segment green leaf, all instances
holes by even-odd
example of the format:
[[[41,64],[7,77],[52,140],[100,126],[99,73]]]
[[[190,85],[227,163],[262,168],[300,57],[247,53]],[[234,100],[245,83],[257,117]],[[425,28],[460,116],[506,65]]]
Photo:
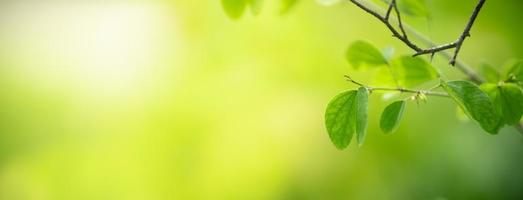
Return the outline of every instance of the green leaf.
[[[511,65],[511,66],[508,70],[506,76],[507,74],[507,80],[508,78],[511,82],[515,82],[517,83],[521,86],[523,86],[523,61],[519,61],[515,63]]]
[[[355,118],[356,114],[354,103],[355,104],[358,91],[353,90],[351,91],[344,92],[338,95],[331,100],[327,107],[325,115],[325,122],[328,133],[331,140],[334,145],[339,149],[345,149],[349,145],[356,128],[356,122]]]
[[[500,94],[502,101],[502,109],[503,117],[505,121],[508,125],[515,125],[519,123],[521,118],[523,114],[523,93],[521,89],[517,85],[508,83],[501,86]]]
[[[344,149],[349,145],[353,135],[356,133],[358,142],[360,146],[364,143],[368,121],[368,96],[369,92],[366,88],[362,87],[357,90],[354,90],[345,92],[338,95],[329,103],[326,110],[325,119],[326,126],[331,140],[338,149]]]
[[[263,1],[264,0],[248,0],[248,3],[251,9],[252,14],[254,15],[258,15],[260,12],[262,7]]]
[[[280,14],[285,14],[287,13],[297,4],[298,0],[281,0],[281,3]]]
[[[228,16],[232,19],[238,19],[242,16],[247,5],[247,4],[246,0],[221,0],[224,10]]]
[[[511,83],[507,83],[502,85],[488,84],[482,84],[481,89],[487,93],[493,102],[495,107],[498,112],[502,114],[503,121],[509,125],[515,125],[519,123],[521,118],[523,114],[523,91],[516,85]]]
[[[385,133],[392,133],[396,131],[402,118],[404,110],[406,105],[406,101],[397,101],[393,103],[386,107],[381,116],[380,122],[380,126],[381,130]]]
[[[429,13],[427,9],[426,4],[424,0],[398,0],[398,9],[399,7],[401,13],[404,13],[412,16],[427,17]]]
[[[490,99],[488,95],[481,90],[478,86],[470,82],[466,81],[453,81],[449,82],[442,82],[442,86],[446,91],[455,101],[468,116],[478,122],[483,129],[488,132],[492,134],[496,134],[500,128],[501,120],[500,116],[496,110],[493,103]]]
[[[365,139],[368,121],[368,95],[369,93],[367,89],[361,86],[358,90],[356,100],[356,130],[358,142],[359,146],[363,145]]]
[[[374,67],[387,64],[387,60],[378,49],[371,44],[367,42],[363,41],[356,41],[350,45],[346,53],[346,58],[350,65],[356,69],[365,69],[369,67]]]
[[[390,86],[413,87],[427,82],[433,80],[437,79],[439,77],[438,73],[431,64],[430,64],[423,59],[418,57],[406,56],[402,56],[391,61],[390,68],[382,68],[378,73],[374,82],[378,85]]]
[[[324,6],[330,6],[340,2],[342,0],[316,0],[317,3]]]
[[[500,81],[501,80],[501,76],[499,72],[491,66],[487,64],[482,64],[480,68],[480,71],[483,76],[486,80],[488,82],[492,83],[496,83]]]

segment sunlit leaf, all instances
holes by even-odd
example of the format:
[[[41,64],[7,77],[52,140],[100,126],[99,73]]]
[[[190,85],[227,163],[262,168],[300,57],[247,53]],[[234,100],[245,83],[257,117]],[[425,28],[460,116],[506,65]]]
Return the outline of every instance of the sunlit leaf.
[[[396,86],[396,84],[402,87],[411,87],[419,85],[438,78],[439,76],[437,72],[432,65],[427,62],[423,59],[418,57],[407,56],[403,56],[392,60],[389,68],[383,67],[377,74],[374,82],[379,85]]]
[[[356,98],[358,91],[353,90],[351,91],[343,92],[332,99],[328,105],[326,110],[325,117],[325,122],[328,133],[331,140],[334,145],[339,149],[344,149],[349,145],[355,131],[356,127],[356,112],[354,104],[356,103]]]
[[[371,67],[375,67],[387,64],[387,60],[378,49],[371,44],[367,42],[363,41],[356,41],[350,45],[348,49],[345,54],[346,58],[350,65],[356,69],[365,69]]]
[[[396,131],[399,126],[400,122],[402,118],[406,103],[405,101],[398,101],[393,103],[386,107],[381,116],[380,122],[380,126],[381,130],[385,133],[392,133]]]
[[[487,64],[483,64],[480,68],[480,72],[487,82],[494,83],[496,83],[500,81],[501,80],[501,76],[499,72],[494,68],[491,66]]]
[[[297,4],[299,0],[280,0],[281,2],[280,13],[283,14],[287,13],[288,12]]]
[[[424,17],[429,15],[426,5],[425,0],[397,0],[397,3],[401,13],[404,13],[413,16],[415,16]]]
[[[324,6],[330,6],[335,4],[341,2],[341,0],[316,0],[317,3]]]
[[[360,87],[358,90],[356,100],[356,130],[358,143],[360,146],[363,145],[365,139],[367,126],[368,122],[368,91],[365,87]]]
[[[491,134],[495,134],[499,131],[501,119],[498,113],[488,95],[481,90],[478,86],[470,82],[466,81],[453,81],[449,82],[442,82],[442,86],[468,116],[478,122],[483,129]]]
[[[221,0],[224,10],[228,16],[232,19],[238,19],[242,16],[247,5],[247,0]]]
[[[502,114],[503,121],[509,125],[513,125],[518,124],[523,114],[523,91],[517,85],[510,83],[501,85],[491,84],[482,84],[481,89],[487,93],[493,102],[498,112]]]

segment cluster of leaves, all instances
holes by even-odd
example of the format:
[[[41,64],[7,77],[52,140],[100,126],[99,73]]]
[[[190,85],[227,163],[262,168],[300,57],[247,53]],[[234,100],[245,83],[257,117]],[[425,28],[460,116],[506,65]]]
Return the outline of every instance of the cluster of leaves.
[[[344,91],[332,99],[327,107],[325,115],[325,122],[330,139],[339,150],[347,147],[356,133],[359,146],[364,143],[368,121],[368,106],[369,96],[375,91],[394,91],[398,93],[406,92],[412,94],[412,96],[394,101],[383,110],[380,120],[380,128],[385,133],[392,133],[396,131],[403,117],[408,101],[426,101],[427,97],[433,95],[450,97],[469,118],[475,121],[487,132],[491,134],[497,134],[504,125],[515,125],[520,123],[523,112],[523,61],[510,63],[503,74],[494,68],[485,64],[481,68],[482,76],[488,81],[480,85],[465,80],[451,81],[442,80],[440,74],[432,65],[422,58],[418,57],[406,56],[393,57],[391,51],[382,52],[371,44],[363,41],[358,41],[350,45],[346,53],[346,58],[349,64],[356,70],[375,71],[373,84],[380,87],[370,87],[357,82],[351,79],[350,81],[360,86],[357,90]],[[264,0],[221,0],[224,10],[231,19],[239,19],[249,7],[255,16],[260,12]],[[396,0],[400,12],[415,17],[430,17],[426,6],[425,0]],[[280,4],[280,13],[286,13],[300,0],[279,0]],[[404,89],[425,85],[429,82],[437,82],[435,86],[427,90]],[[343,0],[316,0],[320,5],[332,5]],[[390,5],[391,0],[372,0],[386,6]],[[434,93],[433,90],[441,88],[443,92]]]
[[[249,7],[253,15],[258,15],[261,11],[264,0],[221,0],[222,5],[225,12],[231,19],[240,19]],[[299,0],[279,0],[280,2],[280,13],[283,14],[289,11],[298,1]]]
[[[373,91],[382,90],[401,92],[406,91],[405,87],[415,87],[433,80],[440,79],[439,84],[428,90],[416,90],[408,89],[414,96],[395,101],[385,108],[380,118],[380,128],[385,133],[392,133],[398,128],[407,104],[408,100],[425,100],[432,90],[439,88],[458,105],[468,117],[476,121],[487,133],[496,134],[504,125],[514,125],[520,122],[523,111],[523,62],[518,62],[511,64],[504,76],[491,67],[486,65],[482,67],[490,82],[478,86],[471,82],[462,80],[454,81],[445,81],[441,79],[436,69],[422,58],[409,56],[402,56],[394,58],[381,52],[371,44],[363,41],[358,41],[350,45],[346,53],[346,58],[349,64],[356,70],[375,70],[377,82],[387,86],[393,85],[393,88],[376,88],[360,84],[360,89],[343,92],[332,99],[327,107],[325,115],[325,123],[331,140],[338,149],[344,149],[349,145],[353,135],[356,134],[359,145],[362,145],[365,139],[368,117],[368,100]]]

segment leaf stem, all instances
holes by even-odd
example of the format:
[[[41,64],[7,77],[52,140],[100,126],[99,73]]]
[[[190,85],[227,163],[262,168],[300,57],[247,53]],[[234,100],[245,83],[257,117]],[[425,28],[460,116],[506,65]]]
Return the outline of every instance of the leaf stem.
[[[368,86],[352,79],[349,75],[345,75],[345,78],[350,82],[361,87],[363,87],[370,91],[368,92],[377,91],[394,91],[402,93],[423,94],[429,96],[448,97],[450,96],[446,93],[441,92],[437,92],[431,91],[434,89],[439,87],[439,85],[429,90],[419,90],[403,88],[398,87],[398,88],[377,87],[374,87]]]

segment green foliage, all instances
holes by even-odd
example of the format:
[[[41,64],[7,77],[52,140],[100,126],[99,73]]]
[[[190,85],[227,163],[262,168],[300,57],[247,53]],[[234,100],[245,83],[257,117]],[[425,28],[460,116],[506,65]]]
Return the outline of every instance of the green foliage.
[[[297,4],[299,0],[280,0],[281,2],[280,14],[284,14],[288,12]]]
[[[399,8],[402,13],[405,13],[412,16],[424,17],[428,16],[429,13],[426,6],[425,0],[398,0],[397,3]]]
[[[379,90],[408,92],[414,95],[409,98],[396,101],[387,106],[381,115],[380,122],[380,129],[387,134],[395,132],[399,126],[408,100],[419,101],[427,101],[427,95],[448,96],[458,105],[461,114],[477,122],[487,133],[496,134],[505,125],[515,125],[519,123],[523,114],[523,60],[512,64],[503,75],[495,68],[487,64],[481,65],[479,69],[481,75],[487,82],[480,87],[469,81],[452,81],[448,82],[441,80],[440,84],[428,90],[421,90],[409,89],[435,80],[441,77],[439,73],[431,64],[421,57],[414,57],[410,55],[394,57],[392,48],[383,52],[369,42],[359,40],[353,43],[348,47],[345,53],[345,58],[354,70],[377,70],[372,81],[385,88],[367,86],[352,80],[356,84],[362,86],[357,90],[352,90],[341,93],[332,99],[326,108],[325,122],[330,139],[338,149],[345,149],[350,143],[355,133],[359,146],[363,145],[365,140],[368,122],[368,104],[371,91]],[[246,8],[250,8],[253,14],[257,15],[261,9],[263,0],[222,0],[223,7],[228,16],[233,19],[241,18]],[[425,0],[397,0],[399,12],[416,17],[428,17],[429,13],[427,9]],[[280,13],[284,14],[293,8],[299,0],[280,0]],[[331,5],[340,1],[338,0],[319,0],[318,3],[325,5]],[[441,86],[446,93],[432,91]],[[391,0],[374,0],[384,2],[388,6]]]
[[[432,65],[423,59],[419,57],[403,56],[392,60],[391,65],[391,69],[392,77],[396,79],[399,85],[405,87],[411,87],[419,85],[429,81],[437,79],[439,76],[437,72]]]
[[[521,86],[523,86],[523,61],[519,61],[513,64],[512,64],[508,70],[506,75],[509,82],[513,82],[518,84]]]
[[[331,140],[338,149],[344,149],[349,145],[353,135],[357,133],[358,142],[360,145],[364,142],[367,125],[368,105],[368,91],[364,88],[360,88],[357,90],[353,90],[342,93],[333,98],[327,107],[325,117],[325,123]]]
[[[402,118],[404,110],[406,105],[406,101],[397,101],[393,103],[386,107],[381,116],[380,122],[380,126],[381,130],[385,133],[392,133],[396,131]]]
[[[347,60],[351,66],[358,70],[371,68],[380,66],[388,64],[386,59],[378,49],[371,44],[367,42],[363,41],[356,41],[350,45],[346,52],[345,56]]]
[[[478,122],[483,129],[491,134],[495,134],[499,131],[500,127],[501,121],[500,117],[488,95],[483,92],[478,86],[470,82],[466,81],[452,81],[450,82],[442,82],[442,86],[468,116]]]
[[[232,19],[239,19],[243,14],[247,6],[247,1],[245,0],[221,0],[224,10],[228,16]]]
[[[503,122],[509,125],[515,125],[520,122],[520,120],[523,114],[523,93],[521,89],[516,85],[511,83],[507,83],[498,85],[489,83],[481,85],[481,89],[487,93],[493,102],[496,108],[497,112],[501,114]]]
[[[258,15],[261,11],[264,0],[221,0],[223,8],[225,12],[230,18],[235,20],[241,18],[247,8],[250,8],[253,15]],[[280,0],[280,14],[285,14],[290,11],[294,7],[295,7],[299,0]]]

